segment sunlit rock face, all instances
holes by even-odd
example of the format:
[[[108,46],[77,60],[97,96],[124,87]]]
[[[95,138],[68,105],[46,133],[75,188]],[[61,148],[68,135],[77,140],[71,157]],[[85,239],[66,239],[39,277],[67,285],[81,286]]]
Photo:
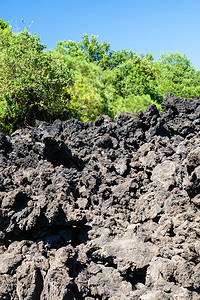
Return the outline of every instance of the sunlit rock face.
[[[125,112],[117,115],[115,123],[108,116],[101,116],[92,124],[71,120],[63,122],[58,120],[51,124],[38,121],[35,128],[27,128],[14,132],[10,138],[0,133],[0,299],[20,300],[24,299],[61,300],[71,299],[134,300],[200,300],[200,126],[200,99],[173,98],[168,96],[162,104],[163,112],[159,113],[154,105],[148,107],[145,113],[139,112],[134,115]]]

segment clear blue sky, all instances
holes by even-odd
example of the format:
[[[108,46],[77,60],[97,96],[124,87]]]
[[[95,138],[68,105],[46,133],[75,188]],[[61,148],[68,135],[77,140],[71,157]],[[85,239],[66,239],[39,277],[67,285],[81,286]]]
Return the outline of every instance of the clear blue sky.
[[[31,1],[25,0],[0,0],[0,18],[9,22],[14,31],[23,29],[21,19],[24,19],[27,26],[34,22],[29,29],[31,33],[38,33],[41,38],[43,43],[47,45],[49,49],[54,49],[58,40],[71,40],[80,41],[81,37],[84,33],[98,35],[100,42],[107,40],[111,45],[111,49],[118,50],[124,49],[131,50],[137,53],[144,53],[151,52],[156,61],[162,53],[179,51],[182,55],[185,53],[195,67],[200,71],[200,0],[95,0],[35,0]]]

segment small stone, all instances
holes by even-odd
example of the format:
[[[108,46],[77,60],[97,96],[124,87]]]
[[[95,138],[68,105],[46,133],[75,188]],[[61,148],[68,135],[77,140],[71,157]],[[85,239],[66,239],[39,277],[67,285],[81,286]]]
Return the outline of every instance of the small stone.
[[[87,198],[78,198],[76,202],[77,203],[79,208],[81,209],[85,209],[88,203],[88,202]]]

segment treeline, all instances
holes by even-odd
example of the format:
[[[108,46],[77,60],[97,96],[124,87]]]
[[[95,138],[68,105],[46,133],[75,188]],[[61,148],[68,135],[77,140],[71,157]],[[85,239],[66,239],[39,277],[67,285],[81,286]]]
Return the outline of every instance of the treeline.
[[[46,51],[37,34],[29,34],[27,27],[21,33],[14,33],[8,24],[0,20],[0,130],[9,133],[18,128],[29,125],[34,125],[36,119],[44,120],[51,122],[57,118],[64,120],[71,118],[77,118],[83,121],[92,121],[100,114],[106,114],[113,118],[118,113],[122,111],[135,112],[140,109],[145,110],[147,106],[153,103],[159,108],[164,96],[168,92],[175,96],[190,98],[200,96],[200,72],[195,69],[185,55],[168,53],[161,56],[158,62],[154,62],[153,56],[149,53],[145,55],[124,50],[120,51],[112,51],[108,42],[99,43],[98,38],[94,36],[83,35],[81,42],[65,41],[58,42],[55,50]]]

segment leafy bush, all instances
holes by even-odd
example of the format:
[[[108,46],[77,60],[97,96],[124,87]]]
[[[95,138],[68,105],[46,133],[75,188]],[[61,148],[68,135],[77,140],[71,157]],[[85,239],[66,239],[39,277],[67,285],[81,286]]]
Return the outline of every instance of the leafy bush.
[[[82,59],[80,58],[82,57],[64,56],[61,55],[60,58],[64,60],[64,64],[68,66],[69,71],[73,74],[73,84],[66,88],[70,96],[69,107],[71,113],[70,117],[77,118],[83,121],[94,121],[99,114],[102,113],[103,105],[103,99],[102,95],[103,91],[103,83],[99,80],[101,72],[101,68],[95,64]]]
[[[72,77],[66,64],[56,58],[49,52],[43,52],[44,46],[40,44],[38,35],[30,35],[26,29],[18,34],[12,32],[10,28],[0,29],[0,129],[7,132],[10,132],[25,125],[34,125],[35,119],[52,120],[57,117],[62,117],[62,115],[68,113],[67,109],[68,95],[64,92],[64,88],[72,82]]]
[[[145,57],[141,57],[135,54],[134,57],[126,62],[119,65],[114,71],[116,74],[116,78],[114,84],[117,94],[125,98],[130,95],[139,95],[139,96],[147,94],[151,96],[151,100],[152,99],[160,103],[163,99],[162,94],[160,94],[158,90],[155,82],[158,75],[158,70],[154,63]]]
[[[159,62],[157,63],[159,70],[160,75],[157,77],[157,81],[158,89],[163,96],[166,92],[170,92],[172,96],[177,96],[189,98],[193,98],[200,95],[200,72],[196,70],[192,65],[189,59],[185,55],[181,55],[177,52],[173,54],[170,52],[165,54],[161,55]]]
[[[115,115],[123,111],[126,111],[134,114],[135,113],[140,110],[141,110],[144,112],[149,105],[154,104],[157,106],[158,110],[162,111],[161,110],[161,104],[159,104],[151,99],[150,95],[144,95],[138,96],[140,95],[130,95],[126,98],[119,97],[115,102],[113,108],[113,115]]]

